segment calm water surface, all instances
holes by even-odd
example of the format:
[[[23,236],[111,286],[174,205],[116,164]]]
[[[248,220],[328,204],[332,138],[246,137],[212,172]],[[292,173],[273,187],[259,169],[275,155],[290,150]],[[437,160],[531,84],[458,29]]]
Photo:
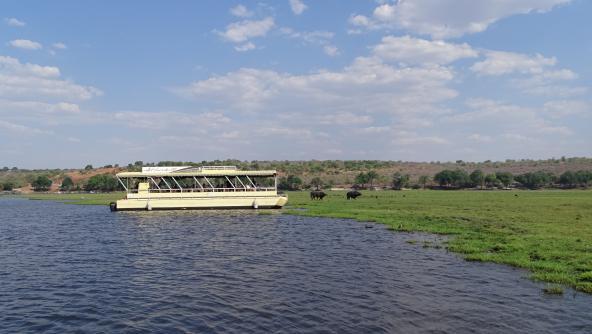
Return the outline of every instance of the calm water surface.
[[[377,224],[373,229],[354,221],[274,215],[258,215],[251,211],[210,211],[111,213],[107,207],[68,205],[43,201],[0,199],[0,333],[42,332],[107,332],[130,333],[144,332],[191,333],[227,332],[240,333],[414,333],[592,333],[592,296],[569,291],[562,297],[543,296],[540,285],[525,279],[526,272],[498,265],[466,262],[441,249],[424,249],[421,244],[411,245],[406,240],[433,237],[389,232]]]

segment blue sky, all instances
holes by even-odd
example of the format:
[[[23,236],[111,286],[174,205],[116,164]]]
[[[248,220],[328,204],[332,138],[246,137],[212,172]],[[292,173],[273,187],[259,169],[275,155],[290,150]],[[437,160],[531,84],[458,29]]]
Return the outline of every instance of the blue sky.
[[[0,3],[0,166],[31,168],[100,165],[135,161],[237,159],[378,159],[423,161],[492,160],[570,156],[591,156],[592,67],[591,2],[582,0],[460,0],[340,1],[336,0],[220,1],[7,1]]]

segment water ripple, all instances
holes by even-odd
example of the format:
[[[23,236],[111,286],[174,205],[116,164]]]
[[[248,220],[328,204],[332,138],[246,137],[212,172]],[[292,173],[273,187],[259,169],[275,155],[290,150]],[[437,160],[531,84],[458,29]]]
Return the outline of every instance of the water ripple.
[[[104,207],[66,205],[48,202],[2,199],[0,208],[0,332],[111,332],[134,333],[146,332],[189,333],[231,332],[236,333],[474,333],[589,333],[592,325],[592,296],[571,291],[563,296],[552,297],[541,294],[541,285],[527,280],[523,271],[493,264],[466,262],[440,249],[427,249],[405,242],[411,239],[433,240],[434,236],[390,232],[381,227],[369,229],[353,221],[271,215],[260,216],[252,211],[166,212],[110,212]]]

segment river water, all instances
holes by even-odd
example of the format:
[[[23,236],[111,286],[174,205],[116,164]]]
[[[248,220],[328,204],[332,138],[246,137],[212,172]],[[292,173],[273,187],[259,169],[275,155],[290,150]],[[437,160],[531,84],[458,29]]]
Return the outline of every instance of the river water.
[[[389,232],[384,227],[345,220],[297,217],[278,214],[259,215],[253,211],[110,212],[106,206],[81,206],[42,201],[0,199],[0,333],[44,332],[110,332],[127,333],[152,332],[181,333],[382,333],[592,333],[592,296],[571,291],[561,296],[543,295],[540,285],[526,279],[526,272],[500,265],[467,262],[441,249],[422,247],[422,242],[411,244],[407,240],[433,240],[434,236]]]

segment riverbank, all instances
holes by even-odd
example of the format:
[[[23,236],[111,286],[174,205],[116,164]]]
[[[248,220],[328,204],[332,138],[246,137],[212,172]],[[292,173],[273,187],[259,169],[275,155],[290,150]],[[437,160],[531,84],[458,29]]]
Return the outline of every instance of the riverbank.
[[[328,196],[322,201],[311,201],[308,192],[290,192],[288,205],[283,212],[296,215],[355,219],[361,221],[372,221],[383,224],[396,231],[415,231],[451,235],[446,247],[471,261],[485,261],[506,264],[530,270],[532,279],[569,286],[583,292],[592,293],[592,191],[416,191],[366,191],[358,200],[346,200],[344,192],[328,192]],[[121,193],[108,194],[37,194],[26,197],[30,198],[63,201],[75,204],[106,204],[122,197]]]

